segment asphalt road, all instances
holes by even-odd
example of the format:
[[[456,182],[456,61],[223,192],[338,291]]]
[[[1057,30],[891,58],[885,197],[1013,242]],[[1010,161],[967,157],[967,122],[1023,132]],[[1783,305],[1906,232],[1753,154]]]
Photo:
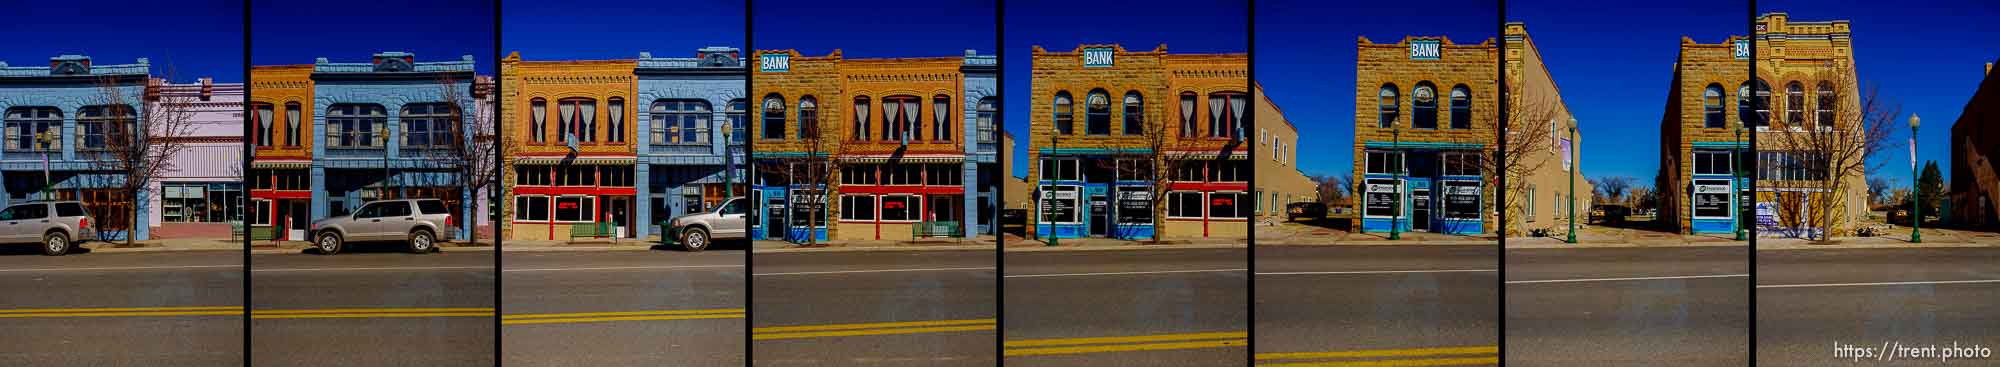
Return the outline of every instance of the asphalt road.
[[[490,366],[495,365],[494,260],[492,251],[446,249],[443,253],[417,255],[383,251],[376,252],[358,251],[332,256],[297,254],[252,255],[251,263],[252,290],[251,361],[254,366]]]
[[[507,252],[502,254],[502,348],[505,366],[743,366],[745,341],[744,304],[744,250],[693,252],[648,250],[640,251],[570,252]]]
[[[1505,361],[1507,366],[1742,366],[1750,364],[1749,263],[1747,247],[1668,247],[1664,248],[1522,249],[1505,251]]]
[[[1990,358],[1912,361],[1905,355],[1895,356],[1895,363],[1914,365],[1985,366],[2000,364],[2000,329],[2000,248],[1932,248],[1924,249],[1857,249],[1757,251],[1757,364],[1761,366],[1815,366],[1841,364],[1884,365],[1889,357],[1859,357],[1836,354],[1836,344],[1881,350],[1887,347],[1972,346],[1984,347]]]
[[[811,252],[757,253],[751,256],[752,364],[759,366],[992,366],[996,364],[995,286],[997,273],[995,251],[870,251],[866,252]]]
[[[1248,249],[1145,249],[1102,251],[1010,252],[1005,255],[1004,312],[1005,363],[1009,366],[1242,366],[1248,364],[1249,280]]]
[[[0,366],[239,366],[243,364],[243,254],[239,251],[116,253],[75,253],[59,257],[41,256],[34,246],[10,246],[0,249]]]
[[[1362,362],[1409,363],[1499,364],[1499,254],[1496,246],[1404,246],[1259,246],[1256,250],[1256,335],[1254,348],[1259,363]]]

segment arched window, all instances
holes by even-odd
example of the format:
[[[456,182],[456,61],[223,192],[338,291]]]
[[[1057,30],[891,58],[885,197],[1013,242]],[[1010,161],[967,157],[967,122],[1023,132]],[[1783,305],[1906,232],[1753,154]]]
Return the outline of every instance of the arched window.
[[[1378,90],[1378,128],[1389,128],[1394,126],[1400,107],[1399,93],[1396,87],[1392,84],[1386,84]]]
[[[728,102],[724,111],[726,120],[730,133],[727,137],[726,144],[741,144],[747,140],[747,117],[748,103],[747,99],[738,99],[733,99]]]
[[[6,150],[27,152],[60,150],[62,139],[39,139],[46,134],[61,132],[63,118],[61,110],[54,107],[13,107],[6,110],[5,119]]]
[[[531,125],[529,131],[531,135],[531,140],[536,143],[545,143],[547,134],[546,123],[546,100],[542,98],[535,98],[531,100]]]
[[[976,119],[978,139],[978,143],[983,144],[991,144],[997,142],[997,136],[995,130],[994,122],[997,118],[997,98],[993,97],[984,97],[977,102]]]
[[[852,126],[849,137],[850,140],[863,141],[872,139],[872,126],[870,118],[870,114],[871,106],[869,98],[865,96],[855,97],[855,100]]]
[[[404,140],[401,144],[402,148],[424,149],[448,146],[453,140],[453,129],[456,117],[456,108],[448,103],[412,103],[404,106],[400,112],[399,119]]]
[[[1087,93],[1086,106],[1087,135],[1107,135],[1111,133],[1110,122],[1110,113],[1108,97],[1108,93],[1101,89],[1097,89]]]
[[[1724,113],[1723,90],[1719,84],[1710,84],[1705,90],[1703,95],[1704,117],[1704,128],[1722,128],[1726,127],[1726,114]]]
[[[1241,126],[1247,100],[1246,95],[1242,93],[1232,92],[1219,92],[1210,94],[1210,111],[1209,138],[1223,138],[1240,139],[1242,131]]]
[[[1745,125],[1758,127],[1769,126],[1770,116],[1770,89],[1767,83],[1759,79],[1751,82],[1747,82],[1740,86],[1738,92],[1739,115],[1740,123]],[[1753,93],[1753,83],[1755,88]]]
[[[115,145],[125,145],[136,144],[135,136],[129,133],[136,130],[136,117],[131,108],[125,105],[100,105],[83,107],[78,111],[76,139],[80,142],[77,147],[88,150],[106,150]],[[270,121],[269,106],[268,103],[263,113],[266,121]],[[264,130],[266,140],[270,139],[270,129],[268,125]]]
[[[1817,125],[1821,127],[1833,126],[1837,124],[1834,114],[1834,107],[1837,102],[1833,85],[1829,82],[1825,81],[1821,81],[1817,86],[1816,116]]]
[[[1471,129],[1471,104],[1469,88],[1463,85],[1457,85],[1452,90],[1450,96],[1450,104],[1451,114],[1450,127],[1454,129]]]
[[[1181,120],[1180,137],[1194,137],[1198,132],[1198,127],[1195,117],[1197,114],[1197,103],[1199,96],[1193,92],[1182,92],[1179,109],[1179,113]]]
[[[1805,100],[1803,88],[1800,83],[1794,81],[1786,84],[1786,107],[1785,105],[1787,127],[1795,127],[1804,125],[1804,108]]]
[[[933,140],[940,141],[953,141],[953,120],[950,116],[950,110],[951,100],[949,96],[942,95],[938,95],[933,98],[933,114],[934,119],[931,130]]]
[[[1412,90],[1413,112],[1412,127],[1416,129],[1436,129],[1438,113],[1434,87],[1429,81],[1421,82]]]
[[[251,138],[255,146],[261,148],[273,147],[273,130],[276,124],[274,119],[275,111],[275,106],[267,103],[253,103],[251,105],[253,112],[250,117],[254,134]]]
[[[710,129],[711,107],[707,101],[696,99],[667,99],[655,101],[649,108],[650,122],[650,145],[695,145],[707,143]]]
[[[335,104],[329,107],[326,117],[327,125],[327,139],[330,148],[379,148],[381,143],[378,139],[388,137],[385,127],[387,115],[384,106],[372,104]]]
[[[1055,95],[1053,102],[1054,125],[1058,134],[1068,135],[1074,133],[1073,124],[1073,106],[1070,94],[1065,91],[1061,91]]]
[[[884,123],[882,139],[889,141],[904,142],[920,138],[919,133],[916,128],[920,114],[918,98],[911,96],[893,96],[882,98]]]
[[[300,103],[296,102],[287,102],[285,109],[285,141],[284,145],[288,147],[296,147],[300,146],[300,142],[302,118],[302,108]]]
[[[783,97],[776,94],[771,94],[766,96],[762,104],[762,131],[761,138],[768,140],[778,140],[783,139],[786,130],[784,113],[786,108]]]
[[[558,101],[558,110],[560,119],[557,124],[559,141],[567,142],[574,138],[578,142],[589,142],[594,140],[593,134],[595,119],[596,105],[594,100],[586,98],[567,98]]]
[[[1143,98],[1139,92],[1135,91],[1130,91],[1124,96],[1123,121],[1123,133],[1127,135],[1141,135],[1143,132],[1144,119]]]
[[[612,97],[607,100],[607,110],[609,114],[607,130],[607,142],[622,143],[626,141],[624,114],[625,110],[624,100],[619,97]]]
[[[798,139],[803,140],[810,138],[818,137],[819,133],[818,111],[816,99],[812,95],[802,96],[798,105],[797,115],[800,122],[800,127],[797,134]]]

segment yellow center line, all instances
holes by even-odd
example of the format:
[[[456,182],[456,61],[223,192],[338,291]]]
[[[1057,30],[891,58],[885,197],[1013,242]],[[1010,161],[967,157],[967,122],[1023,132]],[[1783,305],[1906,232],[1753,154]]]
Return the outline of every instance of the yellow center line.
[[[1094,353],[1138,351],[1172,350],[1206,348],[1239,347],[1249,344],[1247,339],[1227,339],[1219,340],[1131,344],[1092,345],[1006,349],[1004,355],[1010,357],[1027,356]]]
[[[740,314],[745,313],[746,309],[709,309],[707,310],[671,310],[637,311],[594,312],[574,313],[521,314],[510,314],[501,316],[503,320],[515,320],[545,318],[566,318],[589,317],[624,316],[684,315],[705,314],[720,314],[731,313]]]
[[[843,330],[913,327],[947,326],[960,325],[991,324],[997,323],[997,319],[965,319],[963,320],[945,320],[923,321],[871,323],[841,324],[770,327],[753,328],[752,333],[772,333],[814,331]]]
[[[391,318],[414,317],[495,317],[495,308],[345,308],[341,309],[262,310],[252,310],[252,319],[307,319],[330,318]]]
[[[1495,357],[1458,358],[1418,359],[1366,361],[1316,362],[1285,363],[1271,364],[1258,364],[1258,366],[1283,367],[1415,367],[1448,366],[1499,365],[1499,357]]]
[[[1317,352],[1299,352],[1259,353],[1254,358],[1258,360],[1297,359],[1308,359],[1390,357],[1415,357],[1449,355],[1467,355],[1498,354],[1500,349],[1496,346],[1480,346],[1478,347],[1456,347],[1366,350]]]
[[[422,312],[485,312],[490,313],[494,312],[495,308],[349,308],[347,309],[307,309],[285,310],[252,310],[252,315],[316,314],[345,313],[399,313]]]
[[[140,316],[240,316],[243,312],[242,306],[182,306],[180,307],[130,307],[108,308],[51,308],[0,310],[0,318],[45,318],[68,317],[117,317]]]
[[[777,333],[752,334],[752,340],[768,340],[827,337],[905,334],[994,330],[997,326],[993,324],[983,324],[981,325],[928,327],[879,329],[829,331]]]
[[[701,314],[679,315],[633,316],[590,317],[568,318],[507,319],[503,319],[502,325],[511,325],[598,322],[624,321],[674,320],[703,319],[744,318],[744,313],[727,313],[725,314]]]
[[[0,314],[31,313],[71,313],[94,312],[119,312],[142,311],[206,311],[241,310],[243,306],[182,306],[180,307],[134,307],[112,308],[57,308],[23,309],[0,310]]]
[[[1247,332],[1209,332],[1203,333],[1169,334],[1134,336],[1105,337],[1063,338],[1006,341],[1002,345],[1007,348],[1067,345],[1152,342],[1177,341],[1208,339],[1245,339],[1249,336]]]

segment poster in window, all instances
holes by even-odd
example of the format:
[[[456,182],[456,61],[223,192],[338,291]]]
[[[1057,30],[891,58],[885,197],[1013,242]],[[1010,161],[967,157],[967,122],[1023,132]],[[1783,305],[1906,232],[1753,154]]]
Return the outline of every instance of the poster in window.
[[[1057,222],[1075,222],[1076,214],[1077,187],[1050,187],[1044,186],[1046,196],[1042,201],[1041,209],[1047,219]]]
[[[1398,191],[1392,180],[1369,180],[1366,186],[1364,214],[1368,216],[1392,216],[1397,214],[1398,208]]]
[[[1118,192],[1117,205],[1118,218],[1117,223],[1124,224],[1152,224],[1153,212],[1153,204],[1150,198],[1151,192],[1141,189],[1127,189]]]
[[[1694,190],[1692,199],[1694,217],[1703,218],[1730,218],[1730,199],[1731,191],[1727,181],[1697,181]]]
[[[816,190],[793,190],[790,203],[792,226],[812,226],[816,227],[825,225],[824,208],[826,198],[822,191]]]
[[[1480,189],[1477,183],[1465,182],[1446,182],[1445,187],[1445,217],[1453,219],[1475,219],[1479,218]]]

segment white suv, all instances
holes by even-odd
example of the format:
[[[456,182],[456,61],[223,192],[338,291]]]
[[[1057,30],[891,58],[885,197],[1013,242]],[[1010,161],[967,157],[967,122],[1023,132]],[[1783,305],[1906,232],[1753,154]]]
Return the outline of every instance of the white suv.
[[[327,218],[313,222],[308,230],[321,254],[330,255],[340,252],[346,242],[391,241],[404,241],[411,253],[427,253],[433,251],[439,239],[448,239],[454,228],[449,208],[443,201],[436,199],[405,199],[368,202],[350,215]]]

